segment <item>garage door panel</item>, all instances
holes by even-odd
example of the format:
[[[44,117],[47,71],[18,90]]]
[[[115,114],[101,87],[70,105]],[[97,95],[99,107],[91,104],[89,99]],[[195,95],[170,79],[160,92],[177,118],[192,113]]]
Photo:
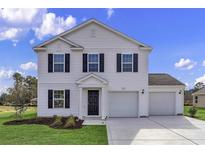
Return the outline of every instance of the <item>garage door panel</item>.
[[[138,93],[136,92],[110,92],[109,95],[109,109],[110,117],[137,117],[138,105]]]
[[[175,101],[176,103],[175,97],[176,97],[174,92],[151,92],[149,98],[150,102],[149,107],[149,114],[152,115],[175,115]]]

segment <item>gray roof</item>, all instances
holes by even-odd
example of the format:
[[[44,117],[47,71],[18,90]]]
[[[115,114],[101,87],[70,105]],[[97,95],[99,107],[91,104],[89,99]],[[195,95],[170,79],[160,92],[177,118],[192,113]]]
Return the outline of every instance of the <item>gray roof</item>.
[[[150,73],[149,76],[149,84],[150,86],[155,85],[186,85],[184,84],[175,78],[168,74],[164,73]]]
[[[194,95],[199,94],[205,94],[205,87],[202,88],[193,93]]]

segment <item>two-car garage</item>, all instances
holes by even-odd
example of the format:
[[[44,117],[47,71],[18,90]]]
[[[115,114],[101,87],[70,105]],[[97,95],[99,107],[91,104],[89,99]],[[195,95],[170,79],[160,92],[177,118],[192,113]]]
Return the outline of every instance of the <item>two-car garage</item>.
[[[109,92],[109,116],[112,117],[128,117],[149,116],[170,116],[179,114],[183,114],[183,104],[184,100],[183,89],[185,88],[184,84],[179,81],[171,76],[167,74],[149,74],[149,88],[148,86],[149,92],[148,105],[146,105],[146,102],[140,102],[139,104],[139,97],[142,97],[143,94],[139,92],[124,92],[126,91],[120,92]],[[143,111],[146,110],[145,112]]]
[[[137,91],[120,91],[122,92],[116,91],[110,91],[108,96],[109,100],[108,102],[109,104],[109,117],[125,117],[158,116],[170,116],[174,115],[183,114],[183,106],[184,98],[183,89],[185,88],[184,84],[179,81],[171,76],[167,74],[149,74],[149,80],[148,95],[143,94],[145,93],[140,93],[141,90]],[[139,98],[144,96],[142,95],[148,96],[148,101],[143,102],[143,101],[139,103],[139,100],[144,100]]]
[[[138,92],[109,92],[109,117],[136,117],[138,116],[139,102],[139,96]],[[175,115],[176,99],[176,92],[150,92],[149,95],[149,116],[166,115]]]

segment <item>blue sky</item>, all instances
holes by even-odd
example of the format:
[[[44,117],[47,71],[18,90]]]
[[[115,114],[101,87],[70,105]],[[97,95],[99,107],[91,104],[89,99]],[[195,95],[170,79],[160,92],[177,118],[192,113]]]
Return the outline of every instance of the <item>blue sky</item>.
[[[203,67],[203,62],[205,59],[205,19],[205,9],[1,9],[0,14],[0,55],[1,59],[0,64],[0,91],[12,85],[11,76],[13,72],[18,71],[25,75],[32,75],[36,76],[36,64],[37,58],[31,47],[53,36],[78,24],[87,19],[95,18],[136,39],[153,47],[153,50],[150,55],[149,60],[149,72],[163,72],[171,74],[191,87],[197,81],[205,82],[205,61]]]

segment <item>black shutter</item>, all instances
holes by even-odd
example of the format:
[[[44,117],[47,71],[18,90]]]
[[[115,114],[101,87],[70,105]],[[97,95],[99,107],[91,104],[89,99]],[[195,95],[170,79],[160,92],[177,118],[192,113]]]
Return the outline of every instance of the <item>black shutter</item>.
[[[65,72],[70,72],[70,54],[65,54]]]
[[[121,72],[121,54],[117,54],[117,72]]]
[[[53,54],[48,54],[48,72],[53,72]]]
[[[138,54],[134,54],[133,57],[134,55],[133,62],[133,72],[138,72]]]
[[[70,90],[65,90],[65,108],[70,108]]]
[[[48,108],[53,108],[53,90],[48,90]]]
[[[102,52],[100,55],[100,72],[104,72],[104,54]]]
[[[83,67],[82,65],[83,69],[83,72],[87,72],[87,54],[83,54]]]

